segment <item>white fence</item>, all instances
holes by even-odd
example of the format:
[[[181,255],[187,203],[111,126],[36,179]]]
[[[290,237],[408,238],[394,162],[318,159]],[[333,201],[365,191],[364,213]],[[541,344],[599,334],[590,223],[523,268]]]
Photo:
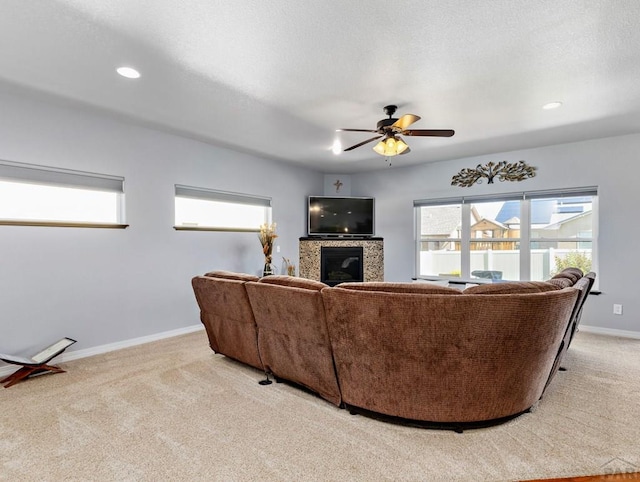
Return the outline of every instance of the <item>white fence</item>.
[[[502,279],[511,280],[520,280],[520,274],[519,266],[520,260],[520,252],[516,250],[480,250],[471,252],[471,259],[470,272],[478,270],[487,271],[498,271],[502,273]],[[460,251],[450,251],[440,250],[438,251],[420,251],[420,276],[460,276]],[[591,250],[578,250],[549,248],[531,250],[531,280],[542,280],[549,279],[556,268],[556,258],[563,259],[568,253],[578,252],[585,255],[591,259]]]

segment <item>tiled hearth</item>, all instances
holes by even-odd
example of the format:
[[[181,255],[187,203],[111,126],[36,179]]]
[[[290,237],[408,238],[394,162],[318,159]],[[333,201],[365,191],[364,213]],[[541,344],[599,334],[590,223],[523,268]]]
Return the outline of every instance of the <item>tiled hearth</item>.
[[[299,275],[304,278],[321,281],[321,247],[363,247],[363,259],[364,281],[384,281],[384,277],[383,238],[356,239],[342,238],[341,239],[321,238],[300,238],[299,247]]]

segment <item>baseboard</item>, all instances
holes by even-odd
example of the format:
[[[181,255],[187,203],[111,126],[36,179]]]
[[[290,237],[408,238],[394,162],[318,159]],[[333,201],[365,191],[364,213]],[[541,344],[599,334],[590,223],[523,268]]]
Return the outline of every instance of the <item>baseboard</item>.
[[[200,324],[190,326],[146,336],[135,338],[75,351],[66,352],[55,358],[51,363],[56,364],[105,353],[121,349],[143,344],[190,333],[203,330],[204,326]],[[15,365],[0,366],[0,377],[2,378],[16,370],[19,367]]]
[[[203,330],[204,328],[202,324],[198,324],[182,328],[122,341],[70,352],[62,354],[55,359],[55,363],[65,362],[109,352],[164,339]],[[584,332],[625,338],[640,339],[640,332],[605,328],[585,325],[580,325],[579,330]],[[0,366],[0,377],[4,377],[17,369],[15,365]]]
[[[598,327],[592,326],[579,325],[579,331],[610,336],[622,337],[625,338],[640,339],[640,332],[624,330],[605,328]]]

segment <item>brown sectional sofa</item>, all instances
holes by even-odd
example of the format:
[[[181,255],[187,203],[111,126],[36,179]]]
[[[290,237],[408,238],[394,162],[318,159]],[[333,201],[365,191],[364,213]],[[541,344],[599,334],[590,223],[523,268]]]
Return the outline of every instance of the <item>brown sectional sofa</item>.
[[[558,369],[578,323],[584,301],[595,276],[592,272],[584,278],[579,270],[563,272],[547,282],[512,282],[485,284],[463,290],[421,283],[344,283],[331,288],[319,282],[285,276],[271,276],[259,279],[226,272],[213,272],[192,281],[212,350],[261,369],[274,376],[307,387],[335,405],[411,420],[460,425],[505,419],[523,413],[538,401]]]

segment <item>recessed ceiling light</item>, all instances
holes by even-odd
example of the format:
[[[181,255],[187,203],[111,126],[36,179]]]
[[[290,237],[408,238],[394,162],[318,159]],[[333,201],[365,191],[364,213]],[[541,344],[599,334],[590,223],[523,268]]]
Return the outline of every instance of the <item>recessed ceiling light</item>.
[[[549,110],[558,108],[562,106],[562,102],[556,101],[555,102],[551,102],[544,105],[543,106],[542,108],[546,110]]]
[[[128,78],[132,79],[136,79],[140,77],[141,75],[136,69],[129,67],[121,67],[117,69],[116,68],[117,73],[122,76]]]

